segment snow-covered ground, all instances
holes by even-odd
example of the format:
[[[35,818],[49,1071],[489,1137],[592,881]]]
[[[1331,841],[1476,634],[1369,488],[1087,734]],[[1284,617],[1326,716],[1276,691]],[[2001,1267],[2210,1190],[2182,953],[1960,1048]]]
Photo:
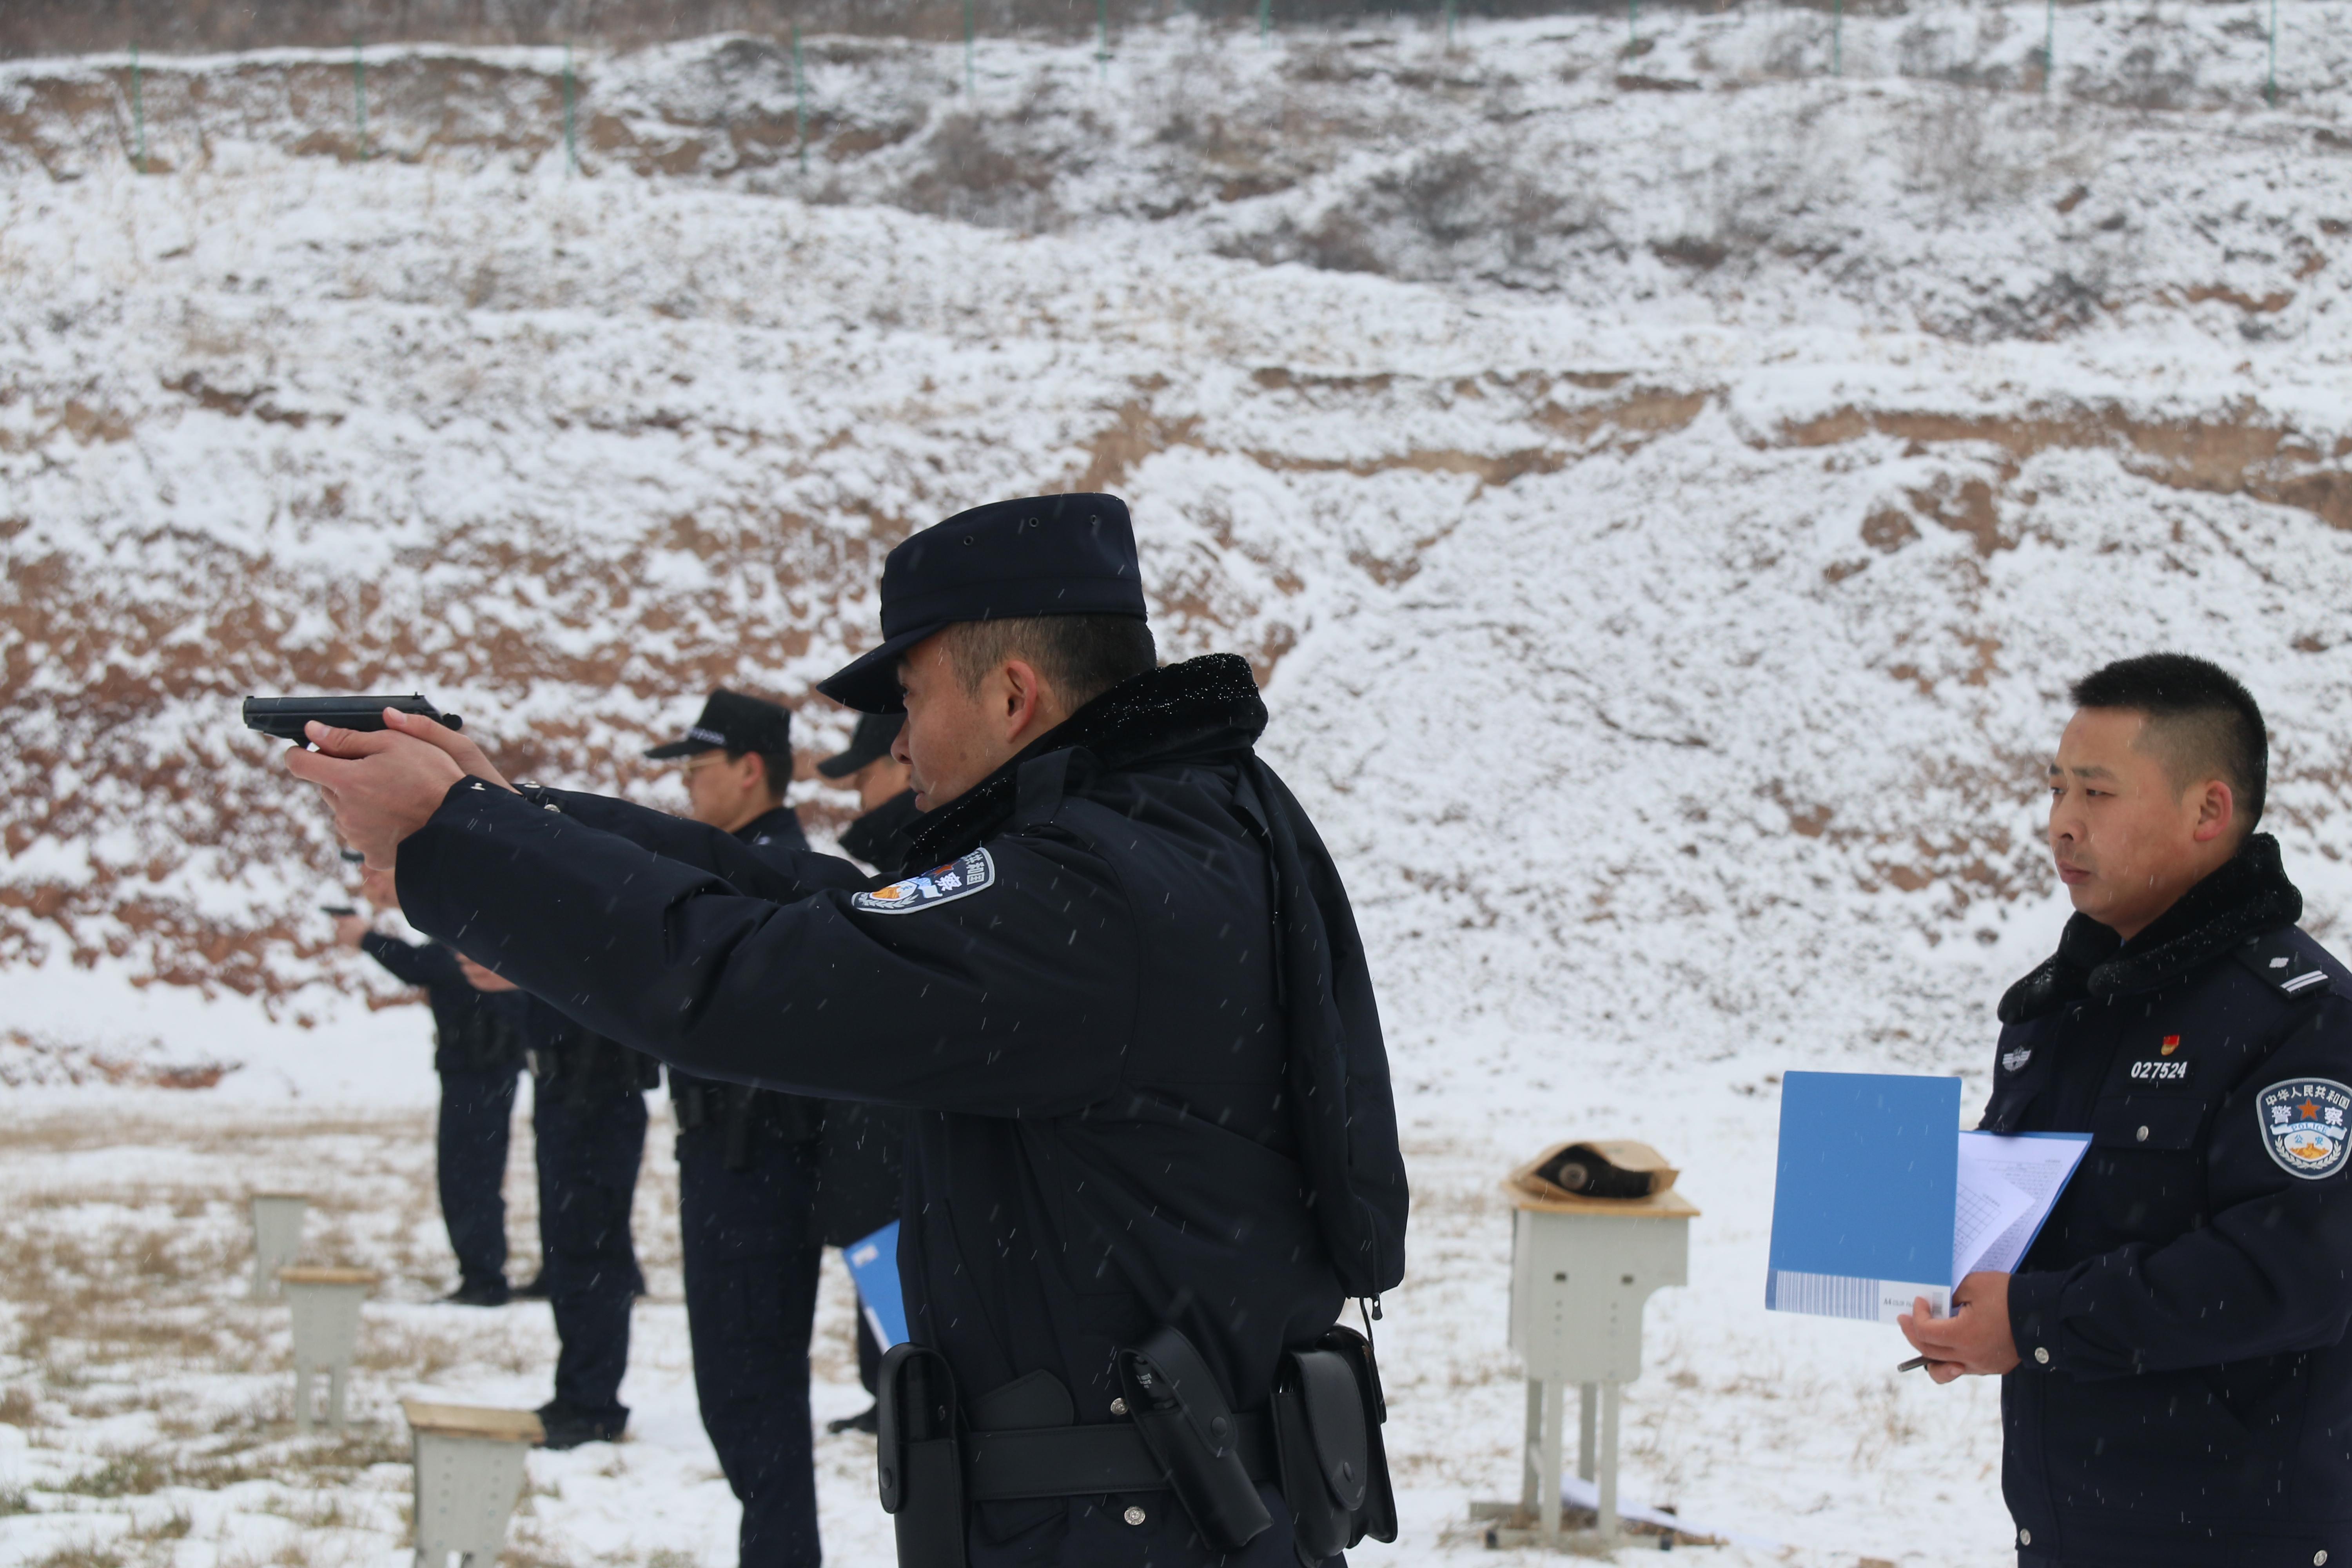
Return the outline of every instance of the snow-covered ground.
[[[306,1458],[284,1438],[283,1320],[236,1302],[239,1194],[301,1177],[332,1215],[320,1255],[385,1268],[360,1408],[380,1421],[404,1390],[537,1404],[551,1355],[543,1309],[438,1309],[422,1014],[325,942],[336,868],[325,823],[234,722],[238,694],[309,688],[425,689],[529,774],[663,798],[633,755],[722,679],[797,703],[810,752],[847,732],[809,684],[873,637],[873,573],[904,532],[978,499],[1084,484],[1133,502],[1165,650],[1250,654],[1276,716],[1265,744],[1333,842],[1378,959],[1416,1190],[1412,1277],[1381,1325],[1407,1534],[1366,1563],[1478,1556],[1465,1505],[1515,1489],[1520,1395],[1504,1341],[1505,1170],[1559,1136],[1642,1136],[1676,1158],[1697,1204],[1690,1286],[1653,1301],[1651,1368],[1629,1396],[1628,1490],[1811,1563],[1990,1563],[2006,1556],[1990,1391],[1895,1378],[1893,1333],[1760,1312],[1778,1074],[1828,1065],[1983,1074],[1992,997],[2047,949],[2063,912],[2036,850],[2037,776],[2073,678],[2115,654],[2186,645],[2239,668],[2274,719],[2273,826],[2324,935],[2352,911],[2343,758],[2352,747],[2352,335],[2344,5],[2284,4],[2277,110],[2242,7],[2069,7],[2050,94],[2039,92],[2040,8],[1980,6],[1848,20],[1832,79],[1821,14],[1762,8],[1624,19],[1377,28],[1255,38],[1181,22],[1122,36],[1112,59],[1028,41],[957,48],[812,39],[810,172],[793,157],[788,55],[742,37],[581,62],[581,173],[566,174],[555,53],[377,50],[369,162],[352,161],[348,60],[306,54],[146,64],[150,174],[129,170],[125,60],[0,65],[0,1067],[7,1089],[0,1564],[389,1563],[404,1524],[383,1427],[349,1455]],[[626,1395],[641,1417],[619,1449],[535,1458],[522,1563],[726,1563],[733,1513],[694,1421],[656,1135],[638,1231],[656,1277]],[[824,1525],[836,1562],[887,1560],[861,1439],[827,1440]],[[821,1413],[855,1403],[833,1282]],[[822,828],[847,802],[811,780],[795,795]]]
[[[402,1396],[530,1407],[545,1399],[554,1336],[543,1304],[486,1311],[434,1304],[450,1271],[432,1194],[428,1117],[421,1110],[278,1109],[115,1089],[104,1104],[20,1109],[0,1155],[0,1242],[11,1342],[0,1380],[0,1561],[62,1568],[391,1568],[408,1527]],[[1637,1086],[1561,1073],[1578,1090],[1577,1123],[1648,1134],[1694,1156],[1684,1186],[1698,1203],[1689,1287],[1653,1300],[1646,1375],[1628,1392],[1623,1443],[1628,1499],[1676,1507],[1692,1529],[1734,1539],[1707,1555],[1719,1563],[1994,1563],[2003,1557],[1992,1390],[1895,1377],[1893,1331],[1763,1314],[1758,1303],[1769,1207],[1770,1128],[1769,1084],[1694,1086],[1666,1102]],[[1498,1111],[1472,1083],[1447,1110],[1419,1095],[1406,1144],[1416,1184],[1412,1272],[1378,1327],[1391,1404],[1389,1441],[1404,1525],[1398,1545],[1362,1549],[1364,1563],[1486,1560],[1466,1502],[1517,1495],[1521,1389],[1504,1334],[1509,1224],[1495,1163],[1559,1127],[1558,1109]],[[639,1190],[635,1232],[652,1291],[635,1314],[625,1442],[530,1458],[528,1498],[510,1544],[520,1565],[731,1563],[735,1509],[698,1424],[678,1281],[674,1166],[658,1121]],[[287,1309],[243,1300],[249,1251],[241,1197],[254,1190],[311,1194],[305,1260],[369,1265],[387,1277],[363,1320],[350,1442],[293,1436]],[[875,1500],[870,1438],[820,1436],[820,1500],[827,1552],[843,1564],[891,1562],[887,1522]],[[817,1419],[863,1408],[848,1338],[851,1298],[845,1274],[829,1263],[818,1312]],[[526,1120],[520,1119],[509,1190],[518,1268],[534,1250]]]

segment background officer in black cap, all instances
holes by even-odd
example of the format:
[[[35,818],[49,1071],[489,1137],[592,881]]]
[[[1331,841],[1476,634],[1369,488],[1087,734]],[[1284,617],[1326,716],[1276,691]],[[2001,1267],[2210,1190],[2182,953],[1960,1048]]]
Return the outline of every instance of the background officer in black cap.
[[[742,1506],[738,1548],[743,1568],[815,1568],[821,1560],[813,1468],[809,1355],[822,1247],[815,1215],[823,1102],[690,1075],[672,1067],[668,1079],[678,1127],[679,1204],[686,1297],[700,1415],[722,1468]],[[788,710],[771,701],[719,689],[683,738],[646,752],[648,758],[677,761],[685,777],[691,819],[726,833],[762,855],[807,849],[797,815],[782,802],[793,773]]]
[[[503,1192],[515,1093],[523,1061],[520,1000],[485,971],[438,942],[414,944],[372,929],[367,917],[352,912],[336,918],[336,939],[341,945],[364,952],[402,982],[425,990],[436,1026],[435,1067],[440,1088],[436,1145],[436,1187],[449,1239],[459,1266],[459,1284],[444,1300],[468,1306],[499,1306],[509,1300]],[[382,871],[362,871],[362,895],[378,909],[398,909],[393,879]]]
[[[286,765],[327,792],[344,838],[396,872],[409,916],[597,1027],[700,1073],[913,1108],[899,1263],[913,1339],[885,1363],[880,1477],[905,1566],[1116,1563],[1275,1568],[1333,1558],[1367,1530],[1392,1539],[1369,1355],[1336,1321],[1343,1298],[1391,1289],[1402,1276],[1406,1194],[1384,1052],[1365,958],[1337,871],[1302,808],[1253,749],[1267,718],[1246,661],[1225,654],[1157,668],[1125,505],[1110,496],[1073,494],[982,506],[914,536],[890,552],[882,581],[883,643],[819,688],[852,706],[908,714],[896,745],[927,815],[915,837],[916,874],[877,886],[824,856],[766,862],[730,837],[615,801],[507,785],[470,738],[388,713],[382,733],[315,729]]]
[[[893,754],[892,747],[905,719],[902,712],[861,714],[848,748],[816,763],[818,774],[856,792],[861,814],[838,837],[843,851],[877,870],[894,875],[903,868],[912,831],[922,812],[916,806],[908,764]]]
[[[828,1101],[826,1125],[821,1143],[820,1223],[827,1244],[845,1247],[897,1218],[903,1175],[904,1116],[894,1109],[851,1101]],[[911,831],[921,816],[909,784],[909,767],[891,752],[905,716],[897,712],[861,714],[846,749],[816,763],[817,773],[856,791],[862,813],[838,837],[843,852],[887,875],[897,875],[911,850]],[[856,1320],[855,1336],[861,1384],[874,1394],[883,1349],[863,1312]],[[877,1410],[829,1422],[827,1430],[876,1432]]]

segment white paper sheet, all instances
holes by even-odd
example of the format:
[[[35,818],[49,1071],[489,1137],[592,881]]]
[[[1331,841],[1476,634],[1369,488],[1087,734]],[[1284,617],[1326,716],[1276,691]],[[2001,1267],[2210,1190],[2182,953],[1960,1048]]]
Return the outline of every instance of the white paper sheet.
[[[2004,1135],[1968,1131],[1959,1135],[1958,1216],[1956,1222],[1954,1283],[1975,1270],[2014,1271],[2090,1144],[2089,1133]]]
[[[2008,1231],[2035,1205],[2032,1196],[2008,1180],[1997,1170],[1980,1172],[1973,1181],[1963,1153],[1956,1202],[1952,1280],[1955,1286],[1977,1267],[1987,1247]]]

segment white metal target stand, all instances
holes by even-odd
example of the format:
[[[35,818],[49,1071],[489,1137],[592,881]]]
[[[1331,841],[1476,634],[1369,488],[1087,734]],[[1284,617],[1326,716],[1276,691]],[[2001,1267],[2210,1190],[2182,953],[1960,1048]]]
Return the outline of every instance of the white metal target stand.
[[[1515,1210],[1509,1343],[1524,1363],[1528,1384],[1522,1496],[1516,1501],[1473,1502],[1472,1519],[1492,1521],[1486,1533],[1489,1546],[1612,1547],[1620,1542],[1617,1475],[1621,1388],[1640,1375],[1642,1320],[1648,1297],[1659,1288],[1687,1284],[1688,1224],[1700,1211],[1672,1189],[1636,1199],[1540,1198],[1506,1183]],[[1564,1533],[1560,1487],[1564,1463],[1565,1394],[1571,1384],[1579,1389],[1578,1475],[1597,1483],[1599,1507],[1594,1531]]]
[[[527,1455],[545,1434],[534,1412],[404,1401],[403,1410],[411,1427],[415,1493],[415,1568],[448,1568],[454,1555],[457,1568],[495,1568],[525,1478]]]
[[[277,1295],[279,1288],[278,1270],[294,1262],[299,1254],[309,1199],[304,1194],[285,1193],[254,1193],[249,1199],[255,1249],[253,1270],[249,1299],[259,1300]]]
[[[311,1433],[316,1420],[312,1374],[325,1373],[329,1387],[328,1422],[338,1436],[347,1430],[346,1385],[355,1352],[362,1305],[381,1277],[371,1269],[341,1268],[285,1268],[278,1270],[278,1280],[290,1308],[295,1386],[294,1405],[298,1433]]]

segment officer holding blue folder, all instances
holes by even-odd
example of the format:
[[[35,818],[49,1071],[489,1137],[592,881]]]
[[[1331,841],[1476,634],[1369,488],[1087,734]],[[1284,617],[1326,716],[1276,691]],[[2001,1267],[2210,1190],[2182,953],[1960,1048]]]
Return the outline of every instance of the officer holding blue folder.
[[[2004,1488],[2023,1568],[2352,1565],[2352,973],[2295,925],[2304,906],[2272,837],[2253,831],[2264,807],[2268,746],[2260,708],[2238,681],[2202,659],[2164,653],[2112,663],[2074,686],[2074,712],[2051,767],[2050,849],[2075,909],[2053,954],[2005,994],[1986,1131],[2089,1132],[2093,1146],[2016,1272],[1969,1274],[1948,1318],[1929,1318],[1924,1300],[1902,1326],[1939,1384],[1970,1373],[2003,1375]]]

